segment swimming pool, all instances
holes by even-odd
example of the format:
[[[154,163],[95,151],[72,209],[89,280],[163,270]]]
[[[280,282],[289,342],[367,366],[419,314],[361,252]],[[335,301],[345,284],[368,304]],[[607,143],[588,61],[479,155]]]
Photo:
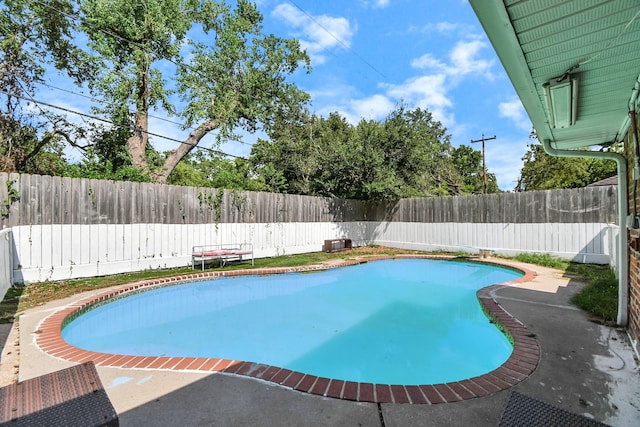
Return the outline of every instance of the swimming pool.
[[[414,385],[458,382],[493,371],[507,361],[513,350],[512,343],[485,315],[476,295],[476,290],[492,284],[511,281],[521,277],[522,273],[509,269],[477,263],[420,259],[392,259],[308,274],[299,273],[267,276],[246,276],[195,282],[146,291],[91,308],[63,325],[62,336],[72,346],[98,353],[145,357],[210,358],[249,361],[314,376],[361,383]]]

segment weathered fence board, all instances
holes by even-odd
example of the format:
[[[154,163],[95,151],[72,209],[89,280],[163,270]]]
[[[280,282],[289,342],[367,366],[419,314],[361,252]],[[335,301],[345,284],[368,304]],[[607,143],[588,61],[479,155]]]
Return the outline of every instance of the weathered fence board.
[[[435,198],[403,199],[396,201],[372,202],[258,192],[243,192],[205,188],[53,177],[2,173],[0,177],[0,201],[8,200],[7,182],[11,179],[21,198],[11,204],[8,216],[0,217],[0,228],[34,224],[135,224],[140,223],[173,224],[250,223],[376,221],[445,223],[616,223],[616,190],[612,187],[590,187],[578,189]]]

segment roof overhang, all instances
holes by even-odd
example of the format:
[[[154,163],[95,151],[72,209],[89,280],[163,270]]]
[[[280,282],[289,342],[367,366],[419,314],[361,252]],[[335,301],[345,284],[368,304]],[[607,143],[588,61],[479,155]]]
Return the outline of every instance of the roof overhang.
[[[636,108],[640,74],[640,5],[639,0],[590,0],[568,1],[532,0],[469,0],[506,71],[531,120],[539,139],[551,141],[557,149],[571,149],[599,145],[604,146],[623,139],[630,123],[629,111]],[[552,126],[544,86],[568,75],[577,77],[577,110],[575,123],[566,127]]]

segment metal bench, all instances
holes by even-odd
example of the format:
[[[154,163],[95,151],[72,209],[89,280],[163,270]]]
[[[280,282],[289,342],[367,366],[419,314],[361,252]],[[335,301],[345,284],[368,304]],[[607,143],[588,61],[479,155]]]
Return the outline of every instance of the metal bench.
[[[110,427],[119,425],[118,416],[103,387],[93,362],[86,363],[0,388],[0,424],[14,426],[106,426]]]
[[[253,248],[251,243],[242,243],[241,244],[211,245],[194,246],[192,252],[192,268],[195,268],[196,265],[200,265],[202,270],[204,270],[205,264],[209,262],[218,261],[221,268],[229,261],[240,261],[247,260],[250,258],[252,267],[254,263]]]

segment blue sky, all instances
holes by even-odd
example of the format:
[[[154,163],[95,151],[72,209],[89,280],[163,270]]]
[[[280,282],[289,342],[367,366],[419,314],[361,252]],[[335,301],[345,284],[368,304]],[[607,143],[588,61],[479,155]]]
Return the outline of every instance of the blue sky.
[[[531,130],[531,123],[471,7],[466,0],[352,0],[330,1],[304,0],[262,0],[257,3],[265,18],[265,32],[299,39],[311,57],[312,71],[310,75],[299,73],[294,76],[295,82],[312,96],[312,110],[323,116],[336,110],[355,124],[361,118],[382,120],[402,100],[411,107],[427,108],[447,128],[454,146],[465,144],[481,150],[480,144],[470,144],[470,140],[497,135],[496,140],[486,142],[486,158],[489,171],[496,174],[501,190],[514,190]]]
[[[296,72],[291,79],[312,96],[311,111],[324,116],[336,111],[355,124],[362,118],[382,120],[402,101],[412,108],[426,108],[446,127],[454,146],[465,144],[480,150],[481,144],[470,144],[470,140],[496,135],[497,139],[486,142],[486,156],[489,172],[496,174],[500,188],[507,191],[514,190],[522,165],[521,159],[526,151],[531,124],[471,7],[466,0],[258,0],[257,4],[264,17],[264,32],[299,39],[311,58],[312,73]],[[42,87],[36,98],[77,111],[89,113],[90,100],[76,95]],[[149,131],[183,141],[188,132],[169,122],[152,118]],[[261,136],[242,133],[243,143],[229,142],[220,147],[223,152],[238,156],[248,156],[253,143]],[[161,151],[174,149],[177,143],[152,137],[154,146]],[[214,136],[207,136],[200,145],[215,148]],[[77,89],[54,79],[53,85]],[[68,153],[71,159],[79,157],[73,150]]]

